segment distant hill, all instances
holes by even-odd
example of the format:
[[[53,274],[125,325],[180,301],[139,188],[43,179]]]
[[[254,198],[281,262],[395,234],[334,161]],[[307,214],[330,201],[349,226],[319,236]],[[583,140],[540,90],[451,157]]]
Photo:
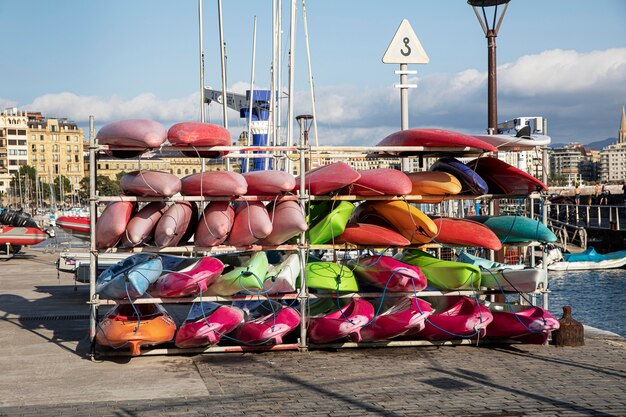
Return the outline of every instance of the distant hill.
[[[609,145],[615,144],[617,142],[617,138],[615,137],[611,137],[613,138],[608,138],[604,140],[597,141],[586,144],[584,144],[585,147],[590,148],[596,150],[600,150]],[[554,143],[550,144],[551,149],[552,148],[561,148],[566,146],[568,144],[562,143]]]

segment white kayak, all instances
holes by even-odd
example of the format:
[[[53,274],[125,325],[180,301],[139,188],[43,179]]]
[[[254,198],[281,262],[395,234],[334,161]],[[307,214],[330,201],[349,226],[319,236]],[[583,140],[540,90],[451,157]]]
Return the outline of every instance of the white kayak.
[[[473,135],[477,138],[496,147],[500,150],[510,150],[514,151],[521,150],[527,150],[536,147],[548,146],[551,142],[551,138],[546,135],[537,135],[539,134],[519,136],[504,134],[496,134],[494,135]]]

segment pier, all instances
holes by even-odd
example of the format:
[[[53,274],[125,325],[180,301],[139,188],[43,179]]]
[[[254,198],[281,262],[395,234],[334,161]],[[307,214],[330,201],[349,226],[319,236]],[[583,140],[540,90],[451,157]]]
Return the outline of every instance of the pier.
[[[626,414],[626,340],[614,334],[587,328],[585,346],[573,348],[521,344],[461,346],[287,352],[129,357],[94,362],[89,360],[88,285],[74,283],[70,274],[58,275],[54,265],[57,256],[30,248],[25,253],[1,264],[0,311],[0,416],[39,415],[85,416],[92,415],[155,416],[178,415],[368,416],[454,415],[475,416],[543,416],[588,415],[609,416]],[[169,310],[178,320],[184,319],[188,305]]]

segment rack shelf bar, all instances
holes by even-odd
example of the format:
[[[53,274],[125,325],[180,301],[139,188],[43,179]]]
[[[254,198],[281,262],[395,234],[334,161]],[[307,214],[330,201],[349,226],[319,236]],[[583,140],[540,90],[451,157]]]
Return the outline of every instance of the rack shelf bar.
[[[281,344],[279,345],[273,345],[269,346],[265,345],[257,346],[214,346],[198,348],[187,348],[183,349],[179,348],[143,348],[140,356],[151,356],[177,354],[202,353],[243,353],[248,352],[271,351],[299,350],[298,344]],[[130,356],[130,349],[120,349],[116,350],[97,350],[97,356],[110,357]]]

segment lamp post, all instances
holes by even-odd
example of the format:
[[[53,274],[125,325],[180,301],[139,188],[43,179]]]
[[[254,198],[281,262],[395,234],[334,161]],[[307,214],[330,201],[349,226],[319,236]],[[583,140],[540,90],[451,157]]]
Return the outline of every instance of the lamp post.
[[[311,125],[314,120],[314,116],[307,114],[302,114],[304,115],[299,115],[295,118],[300,128],[300,146],[305,147],[309,146],[309,133]],[[309,157],[305,161],[305,171],[309,171],[311,168],[311,163]],[[303,175],[302,171],[299,175]]]
[[[496,38],[510,0],[467,0],[467,3],[472,6],[487,39],[488,47],[488,133],[493,134],[497,133],[497,88],[496,65]],[[493,14],[491,19],[488,18],[486,8],[493,8]],[[505,5],[501,13],[498,19],[498,6]],[[479,8],[483,13],[479,13]]]

